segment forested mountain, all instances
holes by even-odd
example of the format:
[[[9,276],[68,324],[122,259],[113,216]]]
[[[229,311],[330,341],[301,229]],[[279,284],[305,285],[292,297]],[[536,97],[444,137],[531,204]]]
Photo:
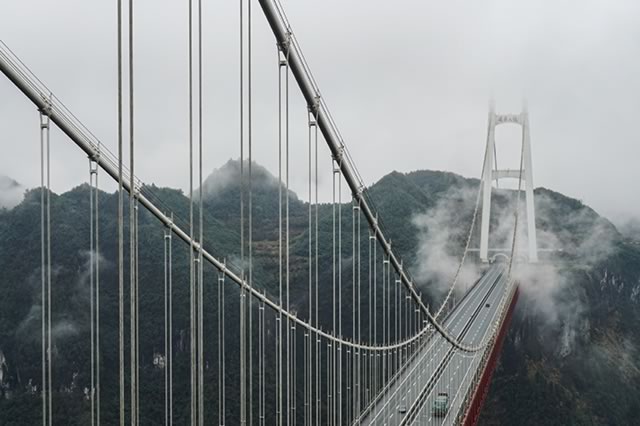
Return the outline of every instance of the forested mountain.
[[[634,424],[640,415],[640,334],[640,248],[618,232],[613,225],[579,201],[540,187],[536,192],[537,225],[542,261],[538,266],[518,267],[521,295],[483,413],[482,424]],[[0,208],[0,425],[34,425],[40,422],[41,303],[40,264],[40,189],[27,191],[23,201],[13,208]],[[391,172],[368,189],[387,232],[429,303],[436,305],[451,278],[465,242],[474,209],[478,181],[446,172],[417,171],[409,173]],[[89,405],[86,393],[89,383],[89,186],[82,185],[66,193],[52,196],[52,231],[54,371],[54,417],[60,425],[87,424]],[[140,209],[140,335],[141,423],[162,423],[164,371],[153,362],[164,349],[164,284],[163,227],[148,213]],[[118,309],[116,194],[100,193],[101,379],[103,424],[116,424],[118,353],[117,349]],[[239,162],[231,161],[211,174],[203,186],[206,249],[231,264],[240,265],[240,205]],[[254,164],[252,253],[254,284],[276,298],[278,289],[278,181],[266,170]],[[189,286],[188,247],[174,237],[173,335],[175,424],[188,423],[189,357]],[[302,316],[306,315],[308,271],[308,203],[289,193],[291,257],[291,306]],[[206,416],[216,417],[218,273],[208,265],[205,271]],[[333,205],[318,205],[320,245],[320,322],[329,328],[331,307]],[[498,190],[494,196],[492,245],[499,245],[511,236],[515,191]],[[180,190],[150,186],[144,192],[162,202],[162,211],[173,212],[179,225],[188,230],[189,201]],[[344,310],[351,314],[352,205],[342,204]],[[232,360],[238,352],[238,290],[228,282],[225,300],[227,353]],[[227,372],[229,423],[237,417],[237,368],[230,366]],[[470,261],[463,275],[463,286],[472,282],[482,266]],[[364,254],[369,236],[363,219],[360,236]],[[361,274],[368,275],[368,262],[362,262]],[[352,332],[347,320],[345,335]]]

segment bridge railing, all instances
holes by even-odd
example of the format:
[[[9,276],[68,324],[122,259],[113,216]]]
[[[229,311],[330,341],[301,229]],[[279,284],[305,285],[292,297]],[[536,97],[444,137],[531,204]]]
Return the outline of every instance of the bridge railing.
[[[486,347],[483,351],[477,368],[474,370],[473,377],[465,393],[464,402],[456,415],[455,424],[467,424],[468,418],[475,415],[472,405],[477,397],[476,394],[481,391],[486,392],[486,389],[480,389],[482,379],[485,375],[485,369],[487,368],[492,356],[495,352],[495,345],[500,343],[501,333],[503,325],[512,311],[512,303],[518,288],[517,282],[511,281],[507,286],[506,295],[502,299],[499,311],[499,320],[495,322],[491,332],[491,336]]]

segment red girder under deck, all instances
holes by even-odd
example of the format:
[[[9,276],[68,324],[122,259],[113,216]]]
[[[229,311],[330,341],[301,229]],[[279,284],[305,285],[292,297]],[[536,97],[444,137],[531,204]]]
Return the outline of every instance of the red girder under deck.
[[[519,288],[516,288],[513,295],[509,308],[500,329],[496,342],[493,347],[489,358],[486,364],[480,380],[464,418],[463,424],[466,426],[475,426],[478,421],[484,402],[486,398],[493,373],[498,361],[502,348],[504,339],[508,330],[510,322],[519,294]]]

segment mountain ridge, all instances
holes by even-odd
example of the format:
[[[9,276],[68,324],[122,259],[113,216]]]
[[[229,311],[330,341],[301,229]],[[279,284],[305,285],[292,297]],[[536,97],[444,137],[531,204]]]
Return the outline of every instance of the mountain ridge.
[[[536,191],[540,243],[561,245],[566,251],[558,255],[560,266],[547,259],[530,275],[523,274],[522,292],[483,414],[481,424],[632,424],[639,410],[640,380],[637,369],[639,340],[635,334],[640,317],[640,250],[629,244],[610,222],[577,200],[540,187]],[[449,172],[415,171],[386,175],[368,189],[392,242],[429,302],[438,302],[440,285],[447,285],[468,231],[479,180],[468,179]],[[37,424],[39,399],[28,387],[39,378],[39,350],[37,333],[39,295],[39,189],[34,189],[12,210],[0,210],[0,269],[5,272],[0,284],[0,352],[4,361],[0,383],[0,414],[20,416],[17,424]],[[85,184],[51,198],[54,226],[54,321],[67,331],[57,336],[55,417],[69,419],[68,424],[85,424],[88,407],[82,390],[87,381],[87,283],[88,213],[88,188]],[[162,399],[152,391],[162,387],[162,372],[153,366],[153,356],[162,346],[162,252],[163,230],[145,210],[140,211],[141,271],[141,310],[147,329],[141,331],[141,383],[145,392],[143,418],[150,420],[162,415]],[[239,186],[236,178],[240,163],[231,161],[220,169],[231,176],[224,185],[219,181],[205,199],[205,248],[237,265],[241,263],[239,237]],[[255,164],[254,178],[263,180],[254,199],[254,277],[269,294],[277,295],[278,183],[268,171]],[[115,339],[117,296],[115,218],[117,195],[100,192],[102,262],[103,337],[107,343]],[[174,250],[176,389],[188,389],[188,317],[188,250],[177,242]],[[308,204],[296,198],[291,201],[291,257],[292,283],[305,282],[306,267]],[[178,190],[150,185],[143,189],[161,200],[181,221],[188,216],[188,199]],[[512,191],[495,191],[492,219],[496,237],[501,237],[500,222],[511,220]],[[332,224],[332,205],[319,205],[320,256],[331,263],[329,246]],[[117,402],[115,377],[104,377],[104,422],[116,421],[109,411]],[[217,292],[213,290],[205,292],[207,327],[215,324]],[[292,305],[303,315],[307,300],[305,286],[292,286]],[[343,204],[344,245],[351,250],[351,208]],[[187,393],[179,393],[176,402],[176,421],[188,419]],[[228,311],[229,336],[235,333],[238,321],[236,308]],[[117,358],[114,350],[104,352],[104,369],[114,368]],[[331,312],[329,297],[320,298],[320,312]],[[350,294],[350,267],[344,271],[345,294]],[[209,267],[204,271],[207,282],[214,282],[218,274]],[[331,282],[331,269],[320,271],[322,282]],[[230,286],[228,303],[233,307],[238,293]],[[207,406],[214,410],[218,401],[208,392]],[[207,371],[207,382],[215,383],[216,371]],[[229,343],[229,354],[238,349],[234,338]],[[235,383],[235,373],[230,373],[230,387]],[[233,410],[237,401],[229,401],[229,410]],[[344,309],[351,309],[347,298]],[[215,337],[214,328],[206,331]]]

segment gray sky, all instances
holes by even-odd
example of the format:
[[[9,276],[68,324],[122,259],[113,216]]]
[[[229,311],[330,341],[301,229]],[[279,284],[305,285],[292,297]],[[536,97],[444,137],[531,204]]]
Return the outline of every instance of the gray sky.
[[[523,98],[527,99],[530,113],[535,185],[548,187],[583,200],[600,212],[616,219],[640,215],[638,119],[640,112],[640,3],[634,0],[570,1],[492,1],[344,0],[303,1],[283,0],[283,4],[309,63],[367,185],[392,170],[441,169],[479,178],[486,135],[488,99],[494,97],[498,112],[519,112]],[[20,0],[1,4],[0,37],[112,151],[116,151],[116,82],[115,1],[57,0]],[[187,1],[136,0],[136,131],[137,175],[145,182],[188,189],[187,112]],[[205,175],[239,153],[238,1],[204,1]],[[38,131],[36,110],[6,79],[0,77],[1,172],[29,187],[39,184]],[[256,2],[254,12],[254,159],[277,173],[277,59],[274,40]],[[62,191],[87,180],[88,166],[77,148],[58,131],[53,133],[53,189]],[[291,131],[292,187],[306,199],[306,109],[292,80]],[[500,166],[518,167],[517,128],[502,127],[497,132]],[[327,151],[323,151],[321,177],[323,195],[330,191],[331,166]]]

